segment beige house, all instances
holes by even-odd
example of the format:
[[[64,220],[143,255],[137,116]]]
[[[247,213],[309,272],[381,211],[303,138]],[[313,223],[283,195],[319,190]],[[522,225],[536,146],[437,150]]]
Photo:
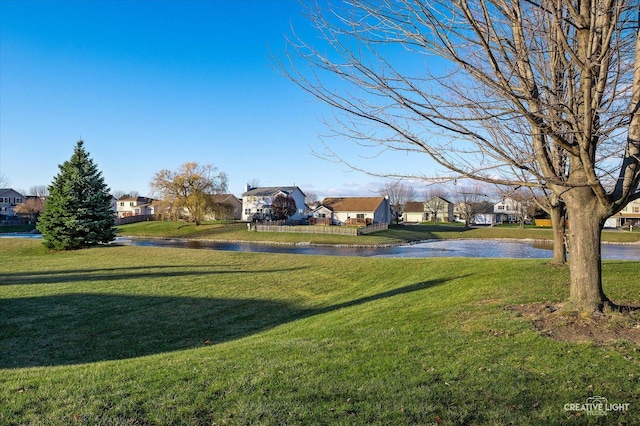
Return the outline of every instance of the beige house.
[[[242,202],[234,194],[217,194],[211,196],[214,207],[212,213],[207,216],[207,220],[230,220],[228,219],[239,220],[242,218]]]
[[[425,220],[433,222],[452,222],[454,219],[454,204],[442,197],[436,196],[424,203],[425,213]]]
[[[389,199],[386,197],[330,197],[323,200],[320,207],[315,210],[314,214],[322,214],[326,215],[331,214],[331,220],[332,224],[341,225],[367,225],[379,223],[391,223],[392,217]]]
[[[636,199],[628,203],[619,213],[613,216],[617,219],[617,226],[621,227],[625,227],[634,226],[632,227],[640,226],[640,199]]]
[[[426,221],[425,210],[425,202],[416,202],[412,201],[406,203],[404,207],[403,216],[403,221],[411,223],[418,223]]]

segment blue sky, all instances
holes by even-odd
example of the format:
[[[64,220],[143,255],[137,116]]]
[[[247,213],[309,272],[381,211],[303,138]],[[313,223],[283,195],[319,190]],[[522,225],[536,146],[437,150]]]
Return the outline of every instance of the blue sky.
[[[26,190],[35,185],[48,185],[57,173],[59,165],[71,156],[75,142],[81,138],[112,190],[135,190],[147,196],[149,182],[159,169],[176,169],[187,160],[212,164],[229,175],[229,192],[240,195],[246,182],[256,179],[262,186],[295,185],[318,196],[351,195],[372,196],[386,181],[313,156],[312,150],[323,150],[318,136],[326,131],[321,118],[331,113],[274,69],[271,53],[281,54],[292,25],[305,36],[313,37],[297,0],[185,0],[108,1],[0,0],[0,174],[9,180],[12,188]],[[378,165],[397,160],[377,158]]]

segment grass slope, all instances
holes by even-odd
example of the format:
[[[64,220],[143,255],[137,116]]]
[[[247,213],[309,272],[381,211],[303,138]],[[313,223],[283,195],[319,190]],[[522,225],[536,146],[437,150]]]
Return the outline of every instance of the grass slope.
[[[434,259],[383,259],[328,257],[130,247],[104,247],[63,253],[46,252],[39,242],[3,238],[0,251],[0,424],[525,424],[640,424],[640,354],[637,346],[624,342],[607,345],[561,343],[538,335],[531,324],[504,307],[512,304],[563,300],[568,295],[566,268],[555,268],[540,260]],[[639,303],[636,262],[604,262],[605,291],[613,300]],[[591,396],[606,397],[610,403],[629,403],[629,409],[597,417],[584,412],[564,411],[565,403],[583,403]]]

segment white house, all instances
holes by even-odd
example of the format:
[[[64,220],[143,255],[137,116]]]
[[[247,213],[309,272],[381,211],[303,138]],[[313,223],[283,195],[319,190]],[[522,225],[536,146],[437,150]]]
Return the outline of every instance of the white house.
[[[342,225],[366,225],[378,223],[392,223],[392,217],[390,203],[388,197],[332,197],[323,199],[321,205],[325,207],[325,212],[332,211],[332,223]]]
[[[307,208],[305,202],[305,194],[296,186],[270,187],[261,187],[253,188],[247,184],[245,191],[242,195],[242,220],[249,221],[270,219],[272,214],[271,207],[276,196],[280,194],[287,196],[291,196],[294,200],[297,208],[295,214],[288,219],[293,220],[303,220],[307,219]]]
[[[11,188],[0,188],[0,215],[5,216],[15,216],[15,207],[25,201],[25,196]]]
[[[454,206],[454,221],[459,222],[480,225],[487,225],[494,226],[496,216],[493,212],[494,206],[487,202],[472,203],[460,202]]]
[[[153,202],[157,201],[147,197],[129,197],[125,198],[117,199],[117,217],[119,218],[143,215],[152,215],[157,213],[158,208],[158,204]]]
[[[521,203],[516,200],[507,197],[503,199],[494,205],[495,223],[513,223],[518,222],[520,218],[523,213],[523,207]]]

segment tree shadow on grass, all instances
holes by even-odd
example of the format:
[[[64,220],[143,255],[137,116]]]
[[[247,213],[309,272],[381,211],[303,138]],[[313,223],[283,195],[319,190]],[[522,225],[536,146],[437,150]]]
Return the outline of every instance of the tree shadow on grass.
[[[0,300],[0,368],[17,368],[64,365],[131,358],[216,344],[240,338],[303,318],[429,288],[449,281],[442,279],[422,282],[326,307],[307,309],[284,302],[256,299],[203,298],[92,294],[69,294]]]
[[[138,267],[119,267],[109,268],[27,272],[2,273],[1,285],[55,284],[77,282],[112,281],[126,279],[143,279],[147,280],[157,278],[193,276],[208,276],[222,274],[253,273],[287,272],[302,269],[298,267],[286,269],[261,270],[252,270],[234,269],[236,265],[226,265],[216,264],[214,265],[190,265],[186,266],[180,265],[162,265]]]

